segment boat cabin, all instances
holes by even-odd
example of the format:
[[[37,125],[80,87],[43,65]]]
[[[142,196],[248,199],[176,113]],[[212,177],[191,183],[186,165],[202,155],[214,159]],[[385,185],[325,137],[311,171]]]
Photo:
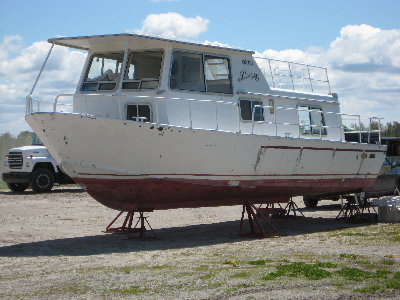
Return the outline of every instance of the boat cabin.
[[[290,138],[317,139],[340,141],[344,140],[342,121],[337,94],[330,92],[326,69],[312,66],[254,57],[254,52],[226,47],[179,41],[132,34],[109,35],[50,39],[51,44],[64,46],[88,51],[87,59],[74,95],[57,95],[57,110],[66,111],[62,106],[65,97],[73,100],[73,112],[107,118],[136,122],[147,122],[195,129],[214,130],[245,134],[252,134]],[[324,85],[325,91],[317,90]],[[315,74],[322,73],[322,77]]]

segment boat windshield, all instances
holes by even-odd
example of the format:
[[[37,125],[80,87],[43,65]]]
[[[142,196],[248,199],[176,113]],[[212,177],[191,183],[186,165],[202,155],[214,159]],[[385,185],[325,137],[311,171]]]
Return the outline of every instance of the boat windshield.
[[[122,87],[124,89],[154,89],[158,87],[159,83],[161,66],[162,58],[162,52],[158,51],[148,51],[144,52],[134,52],[130,54]]]
[[[92,56],[88,71],[85,78],[82,86],[82,90],[85,91],[109,90],[113,90],[116,88],[120,73],[123,59],[123,53],[109,53],[105,54],[96,54]]]

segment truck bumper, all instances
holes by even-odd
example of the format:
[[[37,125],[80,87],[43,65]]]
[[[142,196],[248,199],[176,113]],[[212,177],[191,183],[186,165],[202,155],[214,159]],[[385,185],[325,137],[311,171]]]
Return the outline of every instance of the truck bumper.
[[[29,183],[30,181],[30,174],[32,173],[26,172],[20,172],[16,173],[3,173],[2,176],[2,180],[7,183]]]

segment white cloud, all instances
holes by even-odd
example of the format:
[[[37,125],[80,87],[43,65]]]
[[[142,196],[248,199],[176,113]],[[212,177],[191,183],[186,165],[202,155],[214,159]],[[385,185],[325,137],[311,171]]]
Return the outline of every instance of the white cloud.
[[[7,131],[17,134],[22,130],[30,129],[24,120],[25,104],[25,96],[29,93],[42,65],[45,58],[51,45],[44,41],[36,42],[26,48],[22,48],[22,37],[18,36],[6,36],[0,44],[0,134]],[[38,98],[48,100],[63,92],[73,92],[84,62],[85,55],[83,52],[55,46],[52,54],[34,94]]]
[[[342,28],[339,35],[330,45],[328,49],[324,49],[313,47],[304,51],[297,49],[290,49],[279,51],[269,49],[257,54],[262,57],[285,60],[328,67],[329,76],[332,92],[338,92],[343,112],[361,114],[367,117],[377,115],[385,118],[385,122],[399,120],[400,107],[398,103],[400,98],[400,29],[384,30],[363,24],[364,25],[349,25]]]
[[[155,36],[172,39],[188,39],[196,37],[207,30],[208,26],[209,20],[198,16],[191,18],[185,17],[178,13],[174,12],[168,12],[170,13],[152,14],[148,15],[143,22],[140,29],[133,30],[133,32],[140,34]]]
[[[328,68],[332,92],[338,93],[341,104],[342,113],[355,113],[367,116],[380,116],[385,118],[384,122],[399,120],[400,110],[399,102],[400,98],[400,29],[384,30],[367,25],[350,25],[342,28],[337,38],[331,42],[330,46],[326,49],[311,46],[308,50],[290,49],[279,51],[269,49],[255,55],[265,57],[323,66]],[[0,43],[0,134],[6,131],[10,131],[16,134],[23,129],[25,97],[29,92],[50,46],[47,42],[42,41],[34,43],[26,48],[22,48],[22,36],[7,36]],[[62,92],[72,92],[79,77],[86,53],[61,47],[55,47],[53,53],[36,90],[37,98],[48,99]],[[178,15],[182,19],[171,18],[183,26],[188,19],[190,24],[197,23],[196,18],[187,18],[175,13],[154,15],[157,22],[165,15]],[[160,30],[170,28],[163,33],[173,32],[169,38],[187,38],[179,35],[179,27],[169,26],[167,21]],[[204,26],[200,31],[197,27],[197,34],[192,29],[192,37],[207,29],[208,20],[197,17]],[[142,29],[150,30],[148,24],[150,15],[145,21]],[[217,42],[205,42],[217,46],[228,46]]]

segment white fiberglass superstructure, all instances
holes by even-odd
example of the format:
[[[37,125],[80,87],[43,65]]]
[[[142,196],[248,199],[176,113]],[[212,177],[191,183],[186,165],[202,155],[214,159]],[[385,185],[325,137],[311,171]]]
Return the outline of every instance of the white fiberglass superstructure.
[[[49,109],[44,108],[45,104],[31,95],[27,96],[27,121],[58,162],[62,169],[101,203],[117,210],[160,209],[241,204],[245,198],[261,203],[288,201],[291,196],[355,192],[372,186],[384,159],[386,146],[344,142],[343,124],[337,94],[331,93],[325,68],[254,58],[250,51],[130,34],[49,39],[51,44],[89,51],[75,94],[59,94]],[[310,91],[299,91],[298,85],[309,87]],[[283,72],[282,63],[288,68]],[[321,71],[324,77],[316,76]],[[264,75],[266,69],[270,77]]]

